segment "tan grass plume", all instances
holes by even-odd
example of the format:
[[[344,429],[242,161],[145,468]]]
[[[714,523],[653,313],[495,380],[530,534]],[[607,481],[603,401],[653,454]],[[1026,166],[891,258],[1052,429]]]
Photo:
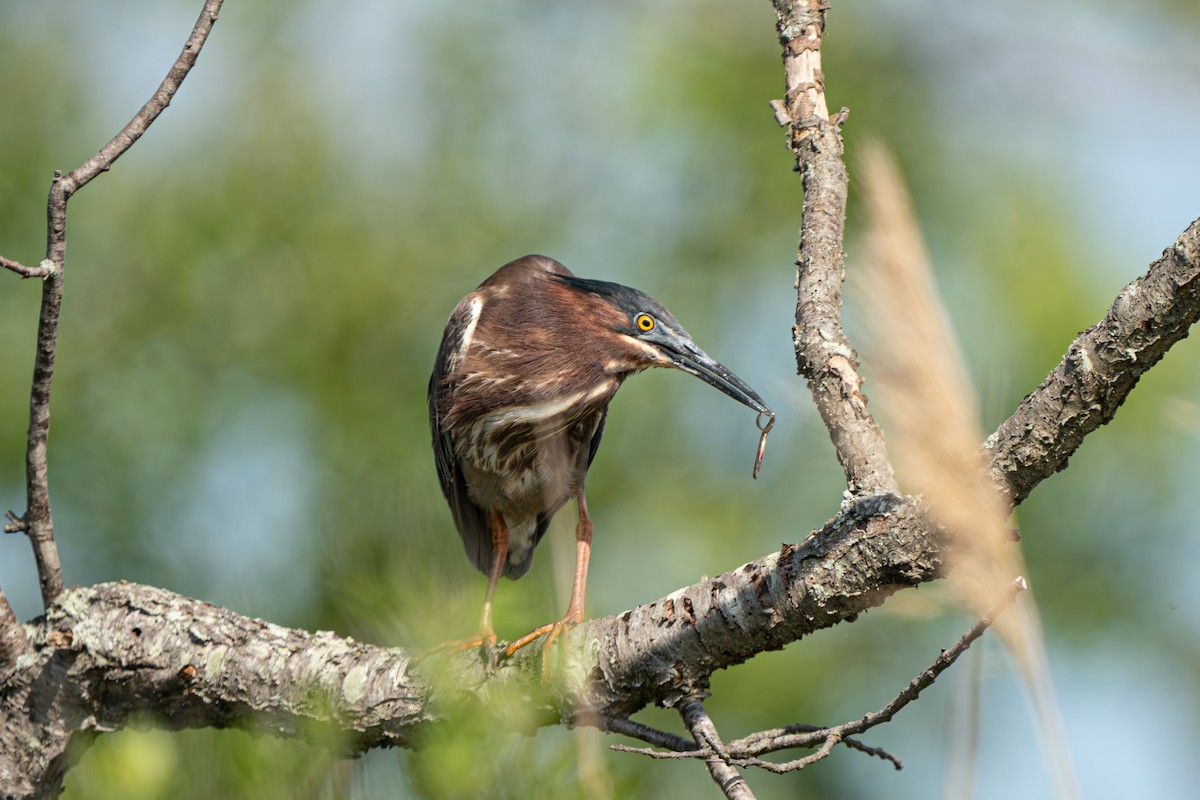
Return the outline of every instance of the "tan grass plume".
[[[977,617],[994,609],[1015,578],[1026,573],[1020,548],[1008,524],[1008,505],[990,481],[981,447],[984,437],[978,417],[977,402],[933,281],[930,261],[901,178],[886,150],[876,142],[867,142],[858,161],[869,222],[862,262],[852,274],[869,334],[865,365],[876,386],[871,393],[881,407],[894,465],[904,490],[922,494],[933,518],[949,535],[945,569],[957,596]],[[1041,628],[1031,592],[1023,592],[1015,607],[1000,616],[994,627],[1021,671],[1035,710],[1052,782],[1059,798],[1079,795],[1049,677]]]

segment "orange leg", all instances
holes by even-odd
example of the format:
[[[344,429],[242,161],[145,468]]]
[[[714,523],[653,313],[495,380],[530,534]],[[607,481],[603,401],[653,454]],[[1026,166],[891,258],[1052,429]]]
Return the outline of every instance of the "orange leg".
[[[493,542],[493,554],[480,622],[476,636],[469,639],[446,642],[416,656],[417,661],[432,655],[445,652],[458,652],[485,646],[490,647],[495,645],[497,638],[492,625],[492,601],[500,578],[503,574],[507,562],[508,546],[508,531],[502,515],[493,510],[491,523]]]
[[[478,633],[479,644],[495,645],[496,637],[492,623],[492,614],[493,598],[500,579],[506,567],[508,551],[508,535],[507,526],[500,511],[493,510],[491,523],[493,546],[493,554]]]
[[[558,621],[541,626],[506,647],[506,656],[511,657],[518,650],[543,636],[547,636],[543,649],[544,668],[545,672],[545,657],[557,636],[569,634],[570,629],[584,620],[584,603],[588,565],[593,531],[593,524],[588,512],[582,486],[577,495],[579,518],[576,529],[577,551],[572,593],[566,614]]]

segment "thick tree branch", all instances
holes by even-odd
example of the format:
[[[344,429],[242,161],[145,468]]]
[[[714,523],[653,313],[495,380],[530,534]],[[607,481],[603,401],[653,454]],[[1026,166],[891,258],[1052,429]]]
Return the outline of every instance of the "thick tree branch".
[[[1039,482],[1067,465],[1067,458],[1078,448],[1087,434],[1110,421],[1144,372],[1157,363],[1172,345],[1187,336],[1191,326],[1200,318],[1200,219],[1194,221],[1145,273],[1123,289],[1104,318],[1077,337],[1060,362],[1037,389],[1024,398],[1017,410],[989,437],[985,446],[991,453],[993,475],[1006,490],[1014,504],[1020,503]]]
[[[898,585],[932,577],[934,566],[895,563],[887,543],[910,534],[925,535],[917,503],[873,498],[858,504],[860,514],[843,513],[823,535],[624,614],[586,622],[572,633],[561,683],[542,684],[540,653],[532,646],[492,671],[471,652],[422,661],[422,672],[440,678],[436,684],[412,672],[410,654],[275,626],[160,589],[132,584],[108,584],[68,590],[37,626],[31,654],[0,693],[0,784],[17,787],[15,796],[33,796],[56,785],[69,765],[70,742],[74,733],[118,730],[135,711],[154,713],[173,728],[244,726],[290,736],[322,739],[349,753],[372,747],[412,744],[424,725],[438,722],[439,697],[477,696],[480,709],[493,709],[499,724],[534,714],[534,724],[627,716],[654,701],[667,706],[704,692],[711,672],[877,604]],[[518,703],[525,713],[505,715],[508,703]],[[887,588],[867,586],[880,575]],[[755,633],[755,625],[775,626]],[[907,550],[930,549],[909,543]]]
[[[411,745],[417,720],[428,720],[429,683],[410,674],[408,655],[322,633],[311,634],[240,616],[228,610],[151,587],[118,583],[67,590],[38,626],[29,663],[6,681],[0,702],[0,784],[8,797],[50,796],[69,765],[69,740],[78,731],[116,731],[134,714],[150,712],[168,728],[241,726],[282,735],[322,741],[354,753],[368,746]]]
[[[804,188],[804,204],[797,264],[797,299],[794,341],[799,373],[806,377],[817,408],[831,436],[852,495],[898,493],[898,488],[882,434],[869,411],[857,367],[857,357],[840,323],[841,295],[845,275],[844,234],[848,188],[848,179],[838,125],[846,113],[831,123],[826,104],[820,51],[827,3],[823,0],[774,0],[786,79],[786,100],[773,102],[777,120],[788,128],[788,145],[796,157]]]
[[[59,314],[61,309],[66,252],[67,206],[70,197],[102,172],[110,169],[114,162],[135,143],[169,103],[193,65],[217,17],[222,0],[206,0],[201,14],[180,55],[152,97],[117,135],[95,154],[65,176],[56,172],[48,197],[47,247],[45,260],[34,269],[4,258],[3,266],[25,277],[41,276],[44,280],[33,376],[30,395],[30,417],[26,455],[27,509],[20,522],[13,525],[27,534],[34,550],[43,602],[48,607],[63,590],[62,570],[55,541],[51,514],[46,456],[50,419],[50,397],[54,371]]]

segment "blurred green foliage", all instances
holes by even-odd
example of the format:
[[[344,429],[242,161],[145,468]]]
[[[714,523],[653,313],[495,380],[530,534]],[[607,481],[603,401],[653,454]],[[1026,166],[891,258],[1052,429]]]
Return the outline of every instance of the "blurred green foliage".
[[[184,90],[141,143],[71,202],[68,275],[55,390],[51,464],[55,516],[68,583],[125,578],[160,585],[288,625],[327,629],[387,645],[427,645],[473,628],[484,584],[465,559],[436,485],[428,444],[424,389],[444,320],[456,301],[503,262],[532,251],[554,255],[580,274],[631,283],[662,299],[707,349],[754,385],[780,412],[761,481],[748,480],[755,433],[748,413],[684,375],[651,373],[630,381],[615,404],[588,489],[597,529],[589,598],[591,614],[614,613],[802,538],[838,509],[842,477],[791,354],[792,276],[802,192],[766,102],[781,93],[782,76],[769,3],[448,4],[370,0],[338,10],[312,2],[229,4]],[[1125,145],[1119,126],[1072,129],[1073,106],[1053,100],[1078,88],[1077,72],[1009,73],[1008,47],[1040,64],[1037,47],[976,23],[1006,12],[997,4],[834,4],[824,60],[832,106],[848,105],[847,153],[869,132],[890,144],[909,178],[990,430],[1056,363],[1066,345],[1200,210],[1153,184],[1116,191],[1099,181],[1110,149]],[[1020,523],[1082,782],[1099,798],[1153,774],[1166,795],[1200,780],[1193,762],[1146,749],[1116,765],[1084,712],[1099,707],[1195,742],[1200,708],[1197,595],[1190,573],[1200,535],[1189,503],[1200,425],[1195,347],[1186,341],[1144,380],[1120,414],[1020,508]],[[546,729],[533,738],[498,734],[471,722],[437,733],[422,753],[377,753],[339,763],[322,747],[236,732],[137,730],[99,737],[67,780],[67,798],[314,797],[697,797],[715,793],[702,766],[609,753],[595,732]],[[57,3],[0,6],[0,253],[33,264],[41,258],[48,177],[94,152],[151,93],[189,29],[199,2]],[[966,626],[936,587],[924,587],[859,620],[715,677],[711,711],[727,738],[795,721],[836,723],[881,706]],[[890,747],[907,762],[905,773],[848,751],[798,776],[750,775],[759,797],[930,797],[941,780],[948,726],[966,691],[947,680],[870,741]],[[1019,684],[1002,654],[985,646],[980,797],[1046,794],[1031,722],[1020,714]],[[8,380],[0,398],[0,482],[7,507],[21,508],[24,428],[39,287],[9,275],[0,294],[0,363]],[[501,586],[495,612],[500,635],[514,636],[561,613],[572,549],[567,519],[554,528],[527,579]],[[6,540],[0,582],[24,618],[38,613],[28,548]],[[1194,153],[1171,149],[1171,130],[1197,124],[1194,101],[1159,110],[1159,157],[1194,175]],[[1165,45],[1137,68],[1146,92],[1196,70],[1196,60]],[[1198,31],[1194,4],[1159,2],[1138,9],[1159,30]],[[1055,21],[1104,17],[1067,0],[1045,12]],[[1076,40],[1056,57],[1087,60],[1106,44]],[[1171,702],[1138,678],[1153,661]],[[672,713],[650,708],[641,719],[674,728]],[[1124,226],[1102,222],[1141,214],[1155,224]]]

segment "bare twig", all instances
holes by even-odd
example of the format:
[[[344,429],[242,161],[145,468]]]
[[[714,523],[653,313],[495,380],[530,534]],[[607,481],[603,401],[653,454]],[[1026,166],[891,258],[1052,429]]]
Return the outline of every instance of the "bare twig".
[[[868,745],[848,735],[842,727],[833,728],[804,724],[794,724],[784,728],[760,732],[728,744],[731,753],[739,756],[735,763],[741,766],[755,766],[777,773],[782,773],[801,769],[826,757],[835,745],[842,744],[849,748],[889,762],[898,770],[902,769],[902,761],[895,755],[881,748]],[[765,761],[758,757],[765,754],[799,747],[820,747],[816,753],[794,761],[780,763]]]
[[[641,739],[655,746],[666,748],[661,750],[618,744],[609,745],[610,750],[641,755],[654,759],[664,760],[706,757],[714,752],[710,747],[699,747],[692,741],[668,732],[642,726],[642,732],[618,731],[616,727],[609,727],[610,730]],[[735,743],[729,743],[724,746],[731,762],[736,766],[756,766],[775,772],[784,772],[792,770],[781,768],[787,766],[765,761],[753,756],[748,756],[746,750]],[[903,765],[899,758],[883,749],[868,745],[854,738],[846,736],[828,744],[830,749],[836,742],[858,751],[890,762],[898,771]],[[795,724],[775,731],[779,734],[804,731],[818,733],[810,746],[829,740],[828,728],[805,724]],[[773,752],[773,749],[758,749],[759,753]],[[780,750],[799,745],[789,745],[774,748]]]
[[[28,640],[24,630],[9,603],[2,589],[0,589],[0,675],[4,672],[6,667],[14,662],[27,649]]]
[[[618,744],[609,745],[610,750],[646,756],[653,759],[665,760],[708,757],[713,751],[707,747],[698,747],[694,742],[670,733],[642,726],[649,734],[644,737],[635,733],[610,729],[648,742],[666,750],[661,750]],[[898,771],[903,766],[900,759],[882,748],[871,746],[851,737],[843,737],[834,742],[829,742],[829,751],[836,742],[858,751],[890,762]],[[725,745],[731,763],[737,766],[756,766],[775,772],[792,771],[785,766],[748,756],[733,743]],[[803,731],[820,732],[821,736],[815,739],[814,744],[828,740],[828,729],[820,726],[797,724],[778,730],[792,732]],[[772,751],[763,749],[763,753]]]
[[[712,751],[708,748],[697,747],[693,742],[687,742],[688,746],[682,749],[655,750],[651,748],[636,747],[622,744],[613,744],[608,747],[614,751],[642,755],[655,759],[663,760],[696,758],[708,756]]]
[[[820,742],[824,750],[831,740],[835,744],[849,736],[861,733],[889,721],[902,709],[913,701],[964,653],[987,629],[1001,612],[1011,604],[1026,585],[1023,578],[1018,578],[1010,587],[1008,592],[995,609],[982,617],[950,648],[942,652],[931,666],[914,678],[901,692],[879,711],[866,714],[861,718],[830,728],[808,732],[781,735],[776,731],[761,732],[731,743],[730,747],[733,752],[758,754],[794,747],[810,747]],[[810,756],[787,764],[774,765],[781,771],[800,769],[816,760]],[[900,769],[899,760],[887,754],[883,756],[890,760]]]
[[[919,493],[930,506],[930,517],[948,534],[946,560],[955,596],[976,614],[986,613],[1008,592],[1012,576],[1025,573],[1020,545],[1012,541],[1007,522],[1009,508],[1004,496],[988,477],[979,443],[984,436],[978,417],[978,404],[936,287],[930,258],[901,175],[882,144],[870,140],[863,145],[858,165],[862,174],[867,220],[863,261],[853,275],[869,332],[869,360],[881,399],[898,471],[907,489]],[[1041,625],[1035,603],[1027,599],[999,621],[995,631],[1015,661],[1033,702],[1044,755],[1058,781],[1054,795],[1065,799],[1079,796],[1059,711],[1052,689]]]
[[[155,92],[130,121],[101,149],[60,181],[61,189],[65,194],[64,200],[101,173],[110,169],[114,162],[134,144],[169,104],[196,61],[217,19],[223,0],[205,0],[201,13],[180,54]]]
[[[196,60],[218,15],[223,0],[206,0],[202,11],[178,58],[154,94],[122,130],[95,154],[65,176],[57,171],[48,196],[48,230],[46,258],[36,269],[5,259],[4,266],[26,277],[44,277],[34,369],[30,395],[30,416],[26,461],[27,485],[27,509],[22,518],[23,527],[33,546],[44,605],[49,606],[63,591],[62,571],[54,536],[50,505],[46,456],[50,417],[50,396],[54,370],[57,332],[62,300],[66,249],[67,203],[73,194],[107,169],[136,142],[169,103]]]
[[[699,700],[689,699],[680,704],[679,710],[685,724],[695,739],[697,745],[706,746],[707,752],[703,757],[713,780],[729,800],[753,800],[754,795],[739,772],[731,762],[714,724]]]
[[[604,720],[602,725],[603,729],[610,732],[617,733],[644,741],[650,744],[677,752],[689,751],[697,748],[695,742],[673,733],[662,731],[632,720],[621,718]],[[636,750],[622,745],[612,745],[610,749]]]
[[[801,770],[829,756],[832,752],[834,747],[843,740],[843,734],[837,727],[824,731],[824,737],[816,751],[802,758],[782,763],[777,763],[757,758],[746,759],[744,763],[778,774]]]
[[[867,407],[855,353],[842,329],[840,314],[841,296],[845,273],[843,248],[848,181],[838,123],[845,118],[844,111],[831,123],[826,103],[820,51],[824,27],[825,0],[774,0],[786,79],[786,100],[771,103],[778,121],[787,125],[789,149],[795,154],[805,193],[797,266],[797,301],[794,340],[799,373],[806,377],[816,405],[833,442],[852,494],[896,493],[898,489],[882,435]]]
[[[866,745],[857,739],[850,737],[843,737],[841,743],[849,748],[891,763],[897,771],[903,769],[903,763],[898,757],[882,748]]]

